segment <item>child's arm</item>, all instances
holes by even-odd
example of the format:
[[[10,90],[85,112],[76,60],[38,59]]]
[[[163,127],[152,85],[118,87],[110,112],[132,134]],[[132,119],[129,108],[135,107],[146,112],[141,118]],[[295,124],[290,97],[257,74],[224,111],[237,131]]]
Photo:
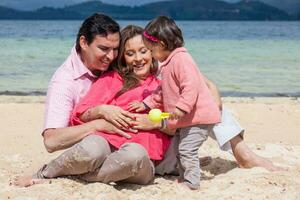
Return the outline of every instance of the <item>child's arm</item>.
[[[134,111],[137,112],[142,112],[151,108],[147,106],[144,102],[134,101],[130,103],[129,104],[128,111],[130,112]]]
[[[158,86],[154,92],[143,100],[143,102],[135,101],[131,102],[129,105],[129,111],[133,111],[140,112],[147,110],[154,109],[152,108],[157,108],[161,109],[163,108],[162,99],[162,91],[161,86]]]
[[[143,100],[143,103],[151,109],[156,108],[158,108],[162,109],[163,107],[162,89],[161,86],[162,85],[158,86],[154,92]]]

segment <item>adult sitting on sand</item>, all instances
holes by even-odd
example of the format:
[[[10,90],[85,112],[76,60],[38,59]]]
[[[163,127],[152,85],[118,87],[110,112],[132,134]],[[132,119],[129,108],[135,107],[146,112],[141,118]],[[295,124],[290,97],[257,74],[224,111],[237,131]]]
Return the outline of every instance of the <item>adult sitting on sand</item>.
[[[146,115],[134,115],[118,107],[110,105],[103,105],[98,108],[99,119],[93,120],[78,126],[69,127],[69,122],[72,111],[76,105],[88,91],[93,82],[97,80],[98,76],[109,69],[109,66],[117,56],[118,52],[120,32],[118,24],[109,17],[101,14],[95,14],[85,20],[81,27],[77,36],[76,46],[72,50],[71,54],[64,63],[55,73],[50,83],[47,94],[45,124],[43,133],[44,141],[44,145],[49,153],[64,149],[70,148],[61,155],[67,160],[66,154],[72,156],[72,151],[78,147],[83,148],[86,152],[89,163],[85,162],[85,159],[77,159],[72,166],[65,166],[61,163],[62,171],[64,171],[63,167],[68,167],[74,169],[79,174],[85,173],[92,170],[91,166],[94,160],[98,155],[94,155],[94,149],[85,143],[88,136],[98,131],[114,134],[118,134],[123,136],[129,138],[129,134],[122,130],[132,123],[132,119],[136,119],[134,128],[141,129],[148,129],[159,128],[160,125],[155,124],[151,124]],[[268,160],[257,155],[248,148],[241,135],[242,129],[227,137],[230,141],[231,147],[239,165],[248,168],[258,166],[263,167],[271,171],[280,169],[275,166]],[[14,184],[20,186],[28,186],[43,181],[39,178],[51,178],[46,176],[41,177],[36,175],[39,174],[46,174],[45,171],[50,167],[46,164],[37,174],[29,176],[18,177]],[[221,103],[216,86],[208,81],[209,87],[221,106]],[[168,157],[168,152],[162,164],[170,161],[174,161],[174,157]],[[163,174],[168,172],[162,166],[158,173]],[[59,176],[66,175],[77,174],[68,172],[60,174]],[[104,95],[106,91],[102,91]],[[224,134],[229,134],[225,131]]]

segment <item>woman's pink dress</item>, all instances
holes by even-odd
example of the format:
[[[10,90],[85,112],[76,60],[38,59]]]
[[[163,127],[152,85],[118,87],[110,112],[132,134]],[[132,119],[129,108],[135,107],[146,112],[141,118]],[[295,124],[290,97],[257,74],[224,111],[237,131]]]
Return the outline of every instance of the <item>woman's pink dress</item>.
[[[142,81],[139,86],[135,88],[124,93],[116,98],[115,95],[121,88],[123,83],[122,78],[117,72],[113,71],[112,72],[108,72],[99,78],[92,86],[88,93],[74,109],[71,118],[71,125],[78,125],[84,123],[78,117],[88,109],[95,106],[103,104],[114,105],[118,106],[125,110],[127,110],[130,102],[135,101],[139,101],[141,102],[155,90],[161,82],[154,76],[150,75],[147,79]],[[130,139],[126,139],[125,137],[114,134],[107,134],[104,132],[96,132],[95,134],[99,135],[103,137],[113,146],[119,149],[121,145],[127,142],[132,142],[140,144],[148,151],[149,157],[153,160],[162,160],[165,152],[169,145],[170,141],[170,137],[163,133],[157,130],[145,131],[138,130],[140,132],[136,133],[127,132],[133,137]]]

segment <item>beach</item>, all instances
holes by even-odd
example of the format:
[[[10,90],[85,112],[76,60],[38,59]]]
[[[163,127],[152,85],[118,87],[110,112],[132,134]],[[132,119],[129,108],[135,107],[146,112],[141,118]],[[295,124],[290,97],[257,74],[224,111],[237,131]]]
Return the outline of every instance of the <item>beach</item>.
[[[269,199],[300,199],[300,139],[299,135],[300,125],[300,99],[295,97],[289,98],[246,98],[228,97],[223,99],[225,107],[230,108],[242,126],[246,129],[244,137],[246,142],[254,152],[271,160],[276,164],[284,167],[288,167],[289,171],[279,172],[270,172],[262,168],[243,169],[238,167],[231,153],[221,151],[215,141],[209,139],[200,149],[199,156],[212,156],[212,162],[201,169],[202,174],[201,189],[197,191],[188,191],[177,184],[175,176],[156,177],[153,184],[144,186],[130,184],[110,185],[99,183],[87,183],[69,177],[54,179],[50,182],[26,188],[19,188],[9,185],[9,181],[18,175],[30,174],[46,163],[57,156],[62,152],[49,153],[44,149],[41,131],[43,126],[44,96],[0,96],[0,106],[2,118],[0,122],[1,127],[0,138],[0,199],[36,200],[41,199],[45,200],[78,199],[116,199],[120,200],[177,199]]]

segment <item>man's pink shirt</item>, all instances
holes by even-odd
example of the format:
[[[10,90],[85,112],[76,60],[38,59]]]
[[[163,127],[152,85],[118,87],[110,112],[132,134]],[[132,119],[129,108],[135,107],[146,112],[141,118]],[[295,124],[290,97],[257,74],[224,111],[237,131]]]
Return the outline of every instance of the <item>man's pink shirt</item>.
[[[52,78],[49,84],[46,102],[45,117],[44,130],[51,128],[63,128],[69,126],[70,117],[73,110],[76,104],[86,95],[92,84],[97,78],[96,76],[92,74],[90,70],[83,64],[81,59],[79,55],[76,51],[75,47],[73,47],[69,56],[61,66],[57,69]]]

